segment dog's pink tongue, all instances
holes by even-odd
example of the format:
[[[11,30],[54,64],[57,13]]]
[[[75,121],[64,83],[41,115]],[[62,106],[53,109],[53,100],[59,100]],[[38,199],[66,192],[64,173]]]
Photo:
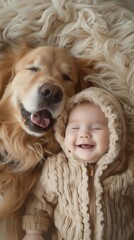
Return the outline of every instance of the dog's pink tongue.
[[[31,116],[31,121],[35,124],[43,128],[49,127],[48,126],[50,123],[50,119],[46,117],[45,116],[43,113],[39,112],[40,113],[36,112],[38,113],[32,113]]]

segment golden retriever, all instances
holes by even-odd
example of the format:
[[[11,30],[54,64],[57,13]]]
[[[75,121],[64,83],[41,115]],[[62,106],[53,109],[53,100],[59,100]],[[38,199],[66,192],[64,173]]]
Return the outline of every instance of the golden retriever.
[[[42,162],[49,154],[55,153],[60,149],[54,138],[53,129],[53,125],[55,120],[63,110],[66,99],[90,84],[83,81],[84,75],[90,74],[90,68],[91,62],[87,62],[84,60],[73,57],[64,49],[56,48],[47,46],[43,46],[33,49],[23,46],[19,50],[14,52],[9,49],[1,53],[0,62],[0,212],[1,222],[3,222],[6,215],[9,222],[9,215],[16,212],[23,204],[27,196],[38,177],[40,173]],[[14,240],[19,239],[15,234],[16,229],[12,229],[13,234],[8,228],[6,237],[1,231],[2,240]],[[11,222],[16,220],[17,216],[16,219],[11,218]]]

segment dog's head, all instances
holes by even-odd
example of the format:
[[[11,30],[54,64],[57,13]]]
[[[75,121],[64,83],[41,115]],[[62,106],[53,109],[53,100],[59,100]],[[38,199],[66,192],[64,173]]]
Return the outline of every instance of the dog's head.
[[[0,83],[1,83],[0,91],[1,99],[1,103],[6,102],[10,103],[10,106],[11,116],[13,113],[15,118],[20,125],[28,134],[38,136],[42,136],[47,130],[51,128],[55,120],[60,114],[64,108],[64,106],[66,99],[76,93],[77,89],[82,89],[84,88],[81,83],[82,78],[81,73],[83,70],[84,61],[73,57],[69,55],[67,51],[63,49],[51,47],[38,47],[34,49],[27,48],[25,47],[18,53],[13,56],[10,56],[6,63],[5,80],[1,79]],[[8,62],[10,59],[10,65]]]

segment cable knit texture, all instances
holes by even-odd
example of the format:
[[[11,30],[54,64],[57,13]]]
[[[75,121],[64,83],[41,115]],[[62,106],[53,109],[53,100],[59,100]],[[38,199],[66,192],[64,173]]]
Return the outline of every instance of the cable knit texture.
[[[63,240],[134,240],[134,212],[133,208],[134,204],[134,158],[133,154],[125,156],[124,150],[126,143],[126,132],[122,110],[118,101],[110,94],[104,90],[93,87],[85,90],[69,100],[65,109],[62,115],[58,120],[55,126],[56,136],[57,140],[61,145],[64,151],[49,158],[44,164],[40,181],[34,190],[28,204],[26,214],[23,218],[23,229],[27,230],[28,229],[40,230],[46,233],[51,219],[54,218],[54,222],[57,229],[58,239]],[[88,164],[83,163],[77,156],[77,158],[66,148],[64,140],[64,134],[69,112],[75,105],[84,101],[88,101],[93,102],[99,105],[107,118],[110,136],[109,151],[96,163],[94,181],[93,187],[95,192],[94,206],[95,210],[94,222],[91,225],[91,218],[89,210],[90,201],[89,192],[89,187]]]

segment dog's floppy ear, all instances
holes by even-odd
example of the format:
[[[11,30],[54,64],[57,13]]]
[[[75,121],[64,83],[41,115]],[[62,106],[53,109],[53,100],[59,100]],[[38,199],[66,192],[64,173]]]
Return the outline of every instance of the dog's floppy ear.
[[[10,81],[12,74],[13,59],[12,55],[13,57],[13,55],[9,53],[9,51],[4,52],[4,50],[1,54],[0,59],[0,99],[1,99],[3,95],[6,88],[6,87]]]
[[[17,61],[30,50],[25,43],[20,43],[15,46],[11,45],[5,45],[2,50],[0,54],[0,99],[1,99],[9,82],[11,81],[14,76],[14,67]]]
[[[87,80],[85,80],[85,77],[91,74],[92,70],[93,72],[94,61],[90,59],[82,58],[75,58],[77,57],[74,58],[76,63],[78,74],[79,81],[78,83],[77,90],[78,92],[82,90],[92,86],[92,83]]]

